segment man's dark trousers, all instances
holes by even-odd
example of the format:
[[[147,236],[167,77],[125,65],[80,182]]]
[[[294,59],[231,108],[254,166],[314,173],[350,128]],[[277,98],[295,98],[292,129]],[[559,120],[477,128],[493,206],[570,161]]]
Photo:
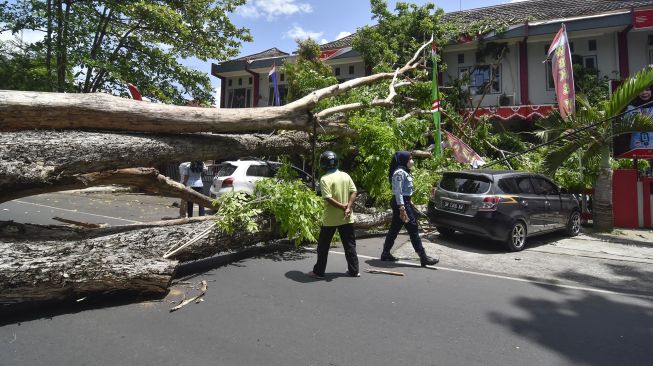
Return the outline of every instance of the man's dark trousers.
[[[352,275],[359,272],[358,260],[356,250],[356,243],[353,224],[346,224],[338,226],[322,226],[319,236],[317,251],[318,258],[313,270],[314,273],[320,276],[324,276],[331,241],[337,228],[340,235],[348,267],[348,273]]]

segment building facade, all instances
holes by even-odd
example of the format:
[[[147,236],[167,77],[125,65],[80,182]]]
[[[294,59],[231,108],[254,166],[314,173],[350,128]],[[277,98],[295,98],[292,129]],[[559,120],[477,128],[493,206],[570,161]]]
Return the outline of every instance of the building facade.
[[[564,0],[533,0],[449,13],[442,20],[468,23],[491,20],[508,25],[500,34],[492,32],[474,39],[465,36],[443,48],[441,55],[443,65],[441,82],[446,83],[467,73],[470,81],[465,86],[472,96],[473,102],[483,107],[479,112],[503,119],[527,119],[545,114],[554,108],[555,94],[550,64],[546,60],[549,45],[563,23],[566,27],[574,59],[585,67],[597,70],[601,78],[607,77],[613,84],[653,63],[653,1],[588,0],[575,2]],[[272,88],[267,74],[273,64],[277,66],[278,80],[281,93],[285,93],[285,77],[280,67],[285,60],[292,61],[295,56],[273,48],[261,53],[212,65],[212,74],[222,80],[221,107],[228,108],[268,106],[272,104]],[[332,67],[335,76],[341,81],[369,74],[370,68],[365,65],[359,53],[351,48],[352,35],[321,46],[323,60]],[[475,59],[480,45],[491,42],[507,46],[507,51],[499,64]],[[490,82],[489,92],[482,96],[480,91]]]

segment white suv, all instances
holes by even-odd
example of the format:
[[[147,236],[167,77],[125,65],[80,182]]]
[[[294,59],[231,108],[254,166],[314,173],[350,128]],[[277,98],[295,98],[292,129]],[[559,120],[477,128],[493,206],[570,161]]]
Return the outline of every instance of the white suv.
[[[229,161],[219,164],[217,168],[217,174],[213,177],[213,182],[210,188],[210,197],[218,197],[228,192],[239,191],[243,191],[249,193],[253,193],[256,181],[268,177],[274,177],[276,171],[282,163],[253,160],[239,160],[237,161]]]

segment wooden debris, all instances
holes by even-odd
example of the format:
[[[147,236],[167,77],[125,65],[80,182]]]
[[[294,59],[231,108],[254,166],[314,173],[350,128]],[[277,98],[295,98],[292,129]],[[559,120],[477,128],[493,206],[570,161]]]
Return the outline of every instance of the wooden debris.
[[[366,269],[364,270],[368,273],[381,274],[385,274],[397,276],[405,276],[405,274],[401,272],[389,271],[385,270],[371,269]]]
[[[192,298],[184,300],[178,305],[170,309],[170,312],[173,312],[193,302],[199,303],[203,301],[204,300],[200,298],[203,297],[207,290],[208,286],[206,281],[202,280],[200,284],[200,289],[201,293],[198,295]]]

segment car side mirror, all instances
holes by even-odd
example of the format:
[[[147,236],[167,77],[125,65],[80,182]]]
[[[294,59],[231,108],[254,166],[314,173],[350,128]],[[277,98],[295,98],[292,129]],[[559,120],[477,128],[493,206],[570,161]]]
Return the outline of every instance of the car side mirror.
[[[561,189],[560,187],[560,194],[569,194],[569,192],[567,188],[562,187]]]

